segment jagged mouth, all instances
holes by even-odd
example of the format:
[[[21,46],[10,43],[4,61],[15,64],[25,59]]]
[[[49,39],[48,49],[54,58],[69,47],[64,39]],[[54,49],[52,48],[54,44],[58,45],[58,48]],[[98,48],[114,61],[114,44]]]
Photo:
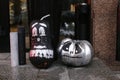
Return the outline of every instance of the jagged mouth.
[[[63,57],[72,58],[83,58],[80,56],[74,56],[62,55]]]

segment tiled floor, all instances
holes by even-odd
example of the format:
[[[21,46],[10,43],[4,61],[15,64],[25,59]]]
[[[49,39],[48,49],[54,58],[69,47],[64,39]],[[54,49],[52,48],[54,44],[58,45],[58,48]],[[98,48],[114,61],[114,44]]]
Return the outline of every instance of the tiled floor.
[[[68,67],[64,65],[59,61],[54,62],[52,66],[50,68],[46,69],[38,69],[32,66],[28,58],[28,55],[27,58],[27,64],[22,66],[12,67],[11,68],[10,59],[10,54],[8,53],[1,53],[0,56],[0,80],[120,80],[120,73],[119,71],[115,72],[110,70],[102,61],[97,58],[94,58],[93,61],[89,66],[81,67],[73,68],[75,67]]]

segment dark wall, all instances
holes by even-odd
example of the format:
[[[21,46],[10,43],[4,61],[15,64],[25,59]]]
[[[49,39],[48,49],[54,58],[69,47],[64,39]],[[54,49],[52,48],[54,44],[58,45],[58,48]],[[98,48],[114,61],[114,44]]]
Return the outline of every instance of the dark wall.
[[[9,24],[9,0],[0,0],[0,52],[9,52],[10,50],[10,42],[9,39],[10,41],[9,36],[10,29]]]

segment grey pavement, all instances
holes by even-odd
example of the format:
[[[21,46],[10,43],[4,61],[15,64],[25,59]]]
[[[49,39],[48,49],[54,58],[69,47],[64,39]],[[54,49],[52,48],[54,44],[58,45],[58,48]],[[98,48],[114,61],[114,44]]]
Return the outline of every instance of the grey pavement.
[[[111,71],[108,66],[107,66],[99,59],[95,57],[90,65],[82,67],[67,67],[67,66],[62,64],[60,61],[56,61],[47,69],[38,69],[33,66],[30,62],[28,58],[28,55],[27,57],[27,61],[26,65],[19,66],[15,67],[11,67],[10,60],[10,54],[8,53],[1,53],[0,56],[0,80],[120,80],[120,71]]]

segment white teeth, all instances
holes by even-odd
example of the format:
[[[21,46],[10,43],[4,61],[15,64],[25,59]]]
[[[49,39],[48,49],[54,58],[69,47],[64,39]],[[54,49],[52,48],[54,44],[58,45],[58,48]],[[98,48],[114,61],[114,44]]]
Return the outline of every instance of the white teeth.
[[[53,58],[53,50],[45,49],[47,50],[35,50],[34,53],[30,53],[34,56],[31,57],[39,57],[44,58],[42,57],[49,59],[49,58]]]

